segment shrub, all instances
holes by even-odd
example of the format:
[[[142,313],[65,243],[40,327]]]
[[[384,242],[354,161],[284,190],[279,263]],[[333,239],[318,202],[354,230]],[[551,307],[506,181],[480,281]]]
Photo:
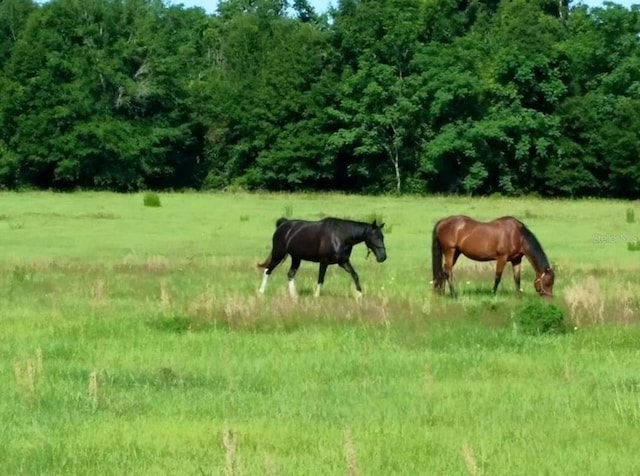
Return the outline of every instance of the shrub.
[[[526,334],[533,335],[538,335],[561,332],[564,330],[564,314],[561,308],[552,303],[544,301],[540,299],[534,299],[524,304],[514,311],[513,316],[515,324],[518,330]]]
[[[635,213],[633,208],[628,208],[626,211],[626,219],[627,223],[634,223],[635,221]]]
[[[640,251],[640,240],[636,240],[634,243],[633,241],[627,242],[627,247],[628,251]]]
[[[151,207],[160,207],[161,205],[160,199],[157,193],[153,192],[146,192],[144,195],[143,200],[144,206]]]

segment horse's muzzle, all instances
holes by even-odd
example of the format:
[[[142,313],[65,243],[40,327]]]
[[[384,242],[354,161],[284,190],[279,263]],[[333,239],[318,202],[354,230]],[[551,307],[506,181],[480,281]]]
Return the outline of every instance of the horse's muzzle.
[[[377,262],[381,263],[385,261],[387,258],[386,254],[384,254],[380,256],[376,255],[376,258]]]

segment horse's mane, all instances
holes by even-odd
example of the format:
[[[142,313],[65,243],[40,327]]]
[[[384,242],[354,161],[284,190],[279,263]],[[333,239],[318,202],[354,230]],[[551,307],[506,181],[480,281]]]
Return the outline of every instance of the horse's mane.
[[[529,230],[525,224],[519,221],[524,239],[528,245],[532,260],[541,268],[539,269],[545,269],[550,266],[548,259],[540,243],[535,235]]]

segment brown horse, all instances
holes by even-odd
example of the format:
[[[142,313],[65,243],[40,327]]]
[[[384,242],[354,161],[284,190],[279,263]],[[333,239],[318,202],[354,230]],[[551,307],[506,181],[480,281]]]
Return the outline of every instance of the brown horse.
[[[553,296],[554,272],[540,243],[531,231],[520,221],[512,217],[502,217],[489,222],[482,222],[463,215],[457,215],[444,218],[438,221],[433,229],[432,248],[433,284],[436,291],[444,293],[445,281],[449,283],[451,295],[456,295],[453,283],[453,267],[461,254],[475,261],[497,261],[493,293],[496,293],[505,266],[508,261],[512,264],[515,284],[518,291],[523,291],[520,287],[520,270],[523,256],[528,259],[535,271],[534,287],[540,296],[549,297]],[[442,262],[444,256],[444,269]]]

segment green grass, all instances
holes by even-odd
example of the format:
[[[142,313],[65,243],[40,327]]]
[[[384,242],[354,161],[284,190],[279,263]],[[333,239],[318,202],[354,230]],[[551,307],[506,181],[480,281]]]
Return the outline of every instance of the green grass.
[[[194,474],[408,474],[636,474],[640,441],[640,370],[638,363],[640,278],[636,253],[629,252],[624,237],[639,234],[639,224],[626,222],[626,211],[638,204],[613,201],[552,201],[539,199],[376,197],[312,194],[159,194],[162,208],[144,207],[143,194],[120,195],[103,193],[52,194],[44,193],[0,193],[0,422],[0,464],[3,474]],[[430,235],[436,219],[459,212],[486,219],[509,214],[521,218],[538,237],[556,269],[555,303],[564,310],[569,333],[533,337],[517,331],[511,316],[534,295],[532,267],[523,263],[524,298],[518,298],[507,266],[498,296],[491,296],[494,264],[460,260],[455,269],[460,298],[434,297],[430,287]],[[286,263],[273,274],[264,297],[256,296],[262,273],[254,264],[267,256],[276,218],[287,214],[311,220],[330,215],[361,219],[384,217],[388,260],[378,265],[362,246],[355,248],[352,260],[364,286],[364,299],[354,300],[351,279],[342,269],[330,267],[320,299],[312,297],[318,266],[304,262],[297,278],[300,297],[296,302],[287,297]]]

